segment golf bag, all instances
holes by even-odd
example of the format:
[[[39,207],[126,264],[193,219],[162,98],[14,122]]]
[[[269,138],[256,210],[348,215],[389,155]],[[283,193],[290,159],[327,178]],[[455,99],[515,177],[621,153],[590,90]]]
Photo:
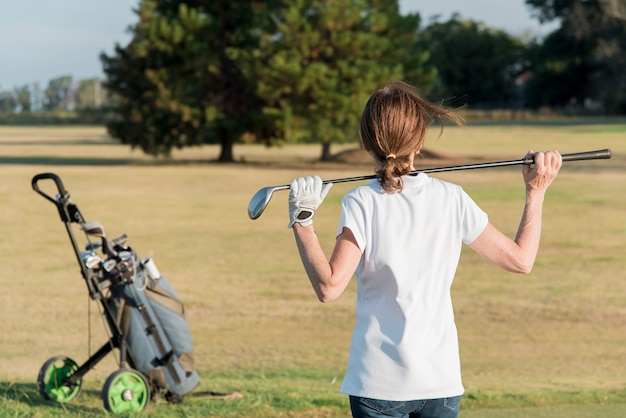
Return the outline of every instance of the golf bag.
[[[177,295],[165,278],[159,274],[151,258],[140,262],[138,255],[131,251],[127,259],[120,260],[111,273],[119,277],[114,278],[118,283],[111,287],[111,294],[108,301],[115,323],[120,329],[133,359],[134,367],[145,375],[155,388],[165,389],[168,400],[174,400],[192,391],[198,383],[198,377],[194,370],[193,349],[190,330],[184,316],[184,307]]]
[[[119,351],[119,369],[108,377],[103,387],[102,398],[106,409],[117,413],[142,411],[150,400],[161,395],[169,402],[179,402],[199,384],[199,377],[194,369],[193,348],[190,330],[184,315],[184,308],[178,296],[150,258],[142,260],[136,252],[126,244],[127,236],[123,235],[113,239],[108,238],[103,226],[97,222],[86,222],[76,205],[70,201],[70,195],[65,189],[59,177],[52,173],[41,173],[32,178],[32,187],[36,192],[55,204],[68,233],[91,298],[100,302],[103,314],[110,329],[110,339],[81,366],[66,356],[57,356],[50,359],[41,367],[37,381],[39,390],[43,398],[62,403],[70,402],[80,393],[83,376],[116,347]],[[39,182],[43,180],[52,180],[58,190],[55,199],[40,189]],[[84,233],[87,241],[82,251],[75,238],[73,224],[78,224]],[[100,239],[94,242],[92,238]]]

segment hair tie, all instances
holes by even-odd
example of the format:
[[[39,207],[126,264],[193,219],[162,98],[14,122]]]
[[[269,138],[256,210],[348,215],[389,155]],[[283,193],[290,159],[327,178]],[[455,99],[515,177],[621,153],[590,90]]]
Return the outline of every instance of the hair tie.
[[[386,156],[386,160],[392,159],[396,159],[396,155],[392,153],[391,153]]]

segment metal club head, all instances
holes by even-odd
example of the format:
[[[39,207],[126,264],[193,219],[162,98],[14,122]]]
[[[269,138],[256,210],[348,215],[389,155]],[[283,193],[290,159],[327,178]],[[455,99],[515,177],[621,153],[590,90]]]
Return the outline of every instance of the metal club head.
[[[280,186],[270,186],[261,188],[252,198],[249,203],[248,208],[248,215],[250,219],[257,219],[263,212],[269,203],[274,192],[278,190],[283,190],[291,188],[289,185],[282,185]]]
[[[86,222],[81,224],[82,230],[88,235],[106,239],[107,237],[104,227],[100,223],[96,221],[92,221],[90,222]]]
[[[249,203],[248,208],[248,215],[250,219],[257,219],[263,212],[269,203],[271,199],[274,189],[273,187],[264,187],[257,192],[252,198]]]

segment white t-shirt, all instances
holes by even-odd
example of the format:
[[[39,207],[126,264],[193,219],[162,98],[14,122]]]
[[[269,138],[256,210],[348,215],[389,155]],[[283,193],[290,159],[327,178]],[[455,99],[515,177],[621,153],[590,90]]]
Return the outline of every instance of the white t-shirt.
[[[450,290],[460,257],[462,243],[469,244],[480,235],[488,223],[487,214],[457,185],[439,180],[422,173],[416,176],[403,176],[403,191],[392,194],[383,192],[378,180],[352,190],[343,199],[338,234],[346,227],[351,230],[363,254],[356,271],[358,284],[356,310],[356,318],[347,370],[341,392],[350,395],[395,401],[440,398],[462,395],[464,391],[461,379],[458,341]]]

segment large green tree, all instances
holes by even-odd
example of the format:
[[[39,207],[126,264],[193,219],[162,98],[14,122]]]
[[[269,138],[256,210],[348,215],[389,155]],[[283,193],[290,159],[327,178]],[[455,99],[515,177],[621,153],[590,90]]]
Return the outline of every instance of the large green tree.
[[[371,92],[389,79],[403,78],[406,74],[413,80],[423,82],[429,75],[422,65],[426,57],[418,53],[408,58],[406,53],[414,42],[419,24],[419,17],[412,15],[405,17],[399,15],[397,1],[313,0],[292,0],[273,19],[274,29],[265,33],[260,48],[259,67],[256,72],[260,78],[258,86],[260,95],[268,102],[264,112],[280,123],[279,129],[288,141],[313,141],[322,143],[321,160],[331,159],[330,144],[356,140],[358,136],[358,122],[360,113]]]
[[[479,107],[509,106],[516,98],[514,79],[523,70],[526,53],[526,48],[523,42],[503,31],[487,27],[483,23],[461,19],[456,13],[446,22],[431,22],[421,33],[420,42],[430,50],[430,64],[438,69],[438,87],[433,94],[453,100],[455,105],[466,104]]]
[[[626,113],[626,33],[626,0],[525,0],[533,9],[541,22],[556,20],[561,21],[561,27],[536,48],[533,64],[535,75],[528,87],[528,97],[534,105],[548,104],[561,106],[574,103],[580,106],[586,102],[600,103],[608,113]]]
[[[172,149],[211,143],[221,143],[220,161],[233,161],[233,144],[246,132],[263,132],[258,127],[263,102],[255,93],[255,81],[244,74],[243,69],[249,65],[242,62],[246,51],[255,49],[258,36],[256,20],[261,19],[269,12],[272,2],[253,2],[241,0],[142,0],[138,8],[139,22],[132,28],[133,38],[126,47],[116,46],[113,56],[101,55],[107,77],[106,88],[115,96],[113,110],[116,117],[106,125],[111,135],[134,147],[138,146],[147,154],[169,156]]]
[[[359,113],[372,91],[391,78],[402,78],[427,86],[435,73],[426,67],[427,52],[417,44],[419,15],[400,16],[397,1],[373,0],[270,0],[253,2],[240,0],[142,0],[138,11],[139,22],[132,27],[133,38],[126,47],[117,46],[112,56],[101,55],[107,77],[106,87],[113,97],[115,118],[106,125],[111,135],[152,155],[169,155],[174,148],[213,143],[221,143],[220,161],[233,161],[233,144],[240,139],[260,141],[268,145],[281,141],[314,141],[322,143],[322,159],[330,158],[330,143],[356,139]]]

